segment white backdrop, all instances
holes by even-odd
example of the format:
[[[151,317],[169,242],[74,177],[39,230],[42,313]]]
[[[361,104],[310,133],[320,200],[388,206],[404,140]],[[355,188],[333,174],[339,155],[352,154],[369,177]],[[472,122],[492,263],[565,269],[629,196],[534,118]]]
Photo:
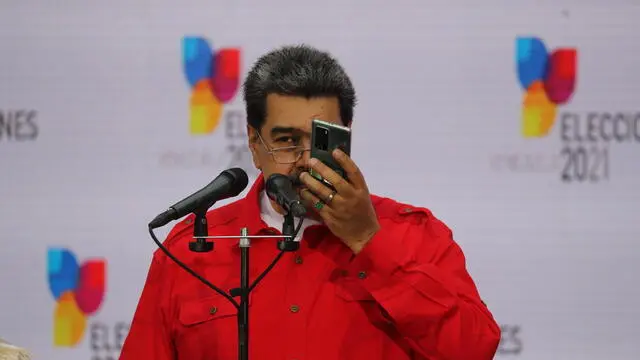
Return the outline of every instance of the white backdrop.
[[[318,2],[289,0],[143,1],[112,0],[107,2],[23,0],[2,2],[0,6],[0,182],[0,238],[3,244],[0,265],[0,337],[30,349],[38,359],[115,359],[138,300],[154,246],[146,231],[146,223],[167,206],[201,187],[227,167],[239,165],[250,171],[248,157],[228,149],[242,145],[243,105],[239,94],[223,108],[226,118],[212,134],[198,137],[189,134],[189,87],[182,68],[182,37],[203,36],[218,50],[222,47],[240,47],[242,74],[263,53],[282,44],[306,42],[336,54],[353,78],[360,101],[355,114],[353,155],[375,193],[429,208],[449,225],[468,258],[468,265],[484,299],[505,331],[497,358],[539,359],[640,359],[640,291],[636,277],[640,270],[640,154],[640,31],[637,25],[640,7],[634,0],[530,1],[357,1],[329,0]],[[577,48],[577,81],[572,99],[560,108],[549,136],[532,139],[521,136],[521,106],[524,93],[517,78],[515,37],[539,36],[550,51],[559,47]],[[87,329],[74,347],[54,346],[54,299],[47,277],[47,249],[53,247],[69,248],[80,262],[96,257],[106,260],[106,294],[98,311],[87,319]],[[586,137],[590,125],[620,114],[637,125],[635,139],[619,142],[562,140],[563,124],[571,135],[578,124]],[[561,181],[567,162],[562,149],[578,155],[582,145],[587,156],[572,155],[570,170],[586,161],[588,173],[608,179],[595,181]]]

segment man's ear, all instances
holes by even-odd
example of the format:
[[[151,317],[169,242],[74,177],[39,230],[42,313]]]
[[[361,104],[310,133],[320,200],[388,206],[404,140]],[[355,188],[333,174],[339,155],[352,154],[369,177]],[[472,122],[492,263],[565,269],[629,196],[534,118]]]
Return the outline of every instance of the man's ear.
[[[251,147],[255,144],[258,144],[259,142],[257,131],[256,129],[249,125],[247,125],[247,130],[249,146]]]
[[[249,125],[247,125],[248,142],[248,146],[251,152],[254,165],[258,170],[262,169],[258,152],[258,146],[261,146],[258,136],[257,130]]]

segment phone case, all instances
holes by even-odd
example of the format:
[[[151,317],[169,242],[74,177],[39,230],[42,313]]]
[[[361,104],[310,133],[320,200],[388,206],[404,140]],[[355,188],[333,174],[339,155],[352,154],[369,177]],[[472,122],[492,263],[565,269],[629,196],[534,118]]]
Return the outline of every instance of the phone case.
[[[346,179],[346,174],[340,165],[335,160],[332,155],[332,151],[337,148],[339,148],[348,155],[350,155],[351,139],[351,130],[347,127],[315,119],[312,124],[312,140],[310,157],[318,159]],[[328,143],[327,150],[320,149],[317,144],[319,128],[323,128],[328,130]],[[319,181],[324,181],[320,175],[310,170],[310,174],[317,178]]]

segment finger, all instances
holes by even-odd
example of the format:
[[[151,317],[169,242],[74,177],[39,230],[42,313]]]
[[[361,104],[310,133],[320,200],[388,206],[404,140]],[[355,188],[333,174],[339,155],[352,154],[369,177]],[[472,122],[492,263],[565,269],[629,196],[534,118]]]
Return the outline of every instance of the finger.
[[[308,209],[311,209],[320,215],[324,220],[330,210],[326,204],[319,198],[315,195],[308,189],[304,189],[300,194],[303,202]]]
[[[311,192],[316,196],[325,201],[329,198],[334,191],[321,182],[319,181],[307,172],[303,172],[300,176],[300,180],[307,188]],[[333,198],[332,202],[336,200],[335,197],[338,197],[337,192]]]
[[[325,179],[332,184],[333,187],[339,192],[343,194],[348,194],[352,191],[351,186],[348,181],[341,176],[322,162],[315,158],[311,158],[308,163],[309,167],[315,171]]]
[[[364,178],[360,170],[353,160],[340,149],[335,149],[332,153],[334,158],[340,165],[345,171],[350,182],[355,188],[362,189],[366,188],[366,183]]]

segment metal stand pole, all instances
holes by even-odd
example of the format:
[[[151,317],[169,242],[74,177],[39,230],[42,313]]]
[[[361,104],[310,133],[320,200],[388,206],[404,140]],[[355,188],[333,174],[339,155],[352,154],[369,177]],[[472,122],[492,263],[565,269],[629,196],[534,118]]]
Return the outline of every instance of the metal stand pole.
[[[248,230],[246,227],[241,229],[241,237],[239,242],[239,246],[241,251],[240,304],[238,314],[238,341],[239,360],[249,360],[249,354],[249,299],[249,256],[250,240],[248,236]]]

